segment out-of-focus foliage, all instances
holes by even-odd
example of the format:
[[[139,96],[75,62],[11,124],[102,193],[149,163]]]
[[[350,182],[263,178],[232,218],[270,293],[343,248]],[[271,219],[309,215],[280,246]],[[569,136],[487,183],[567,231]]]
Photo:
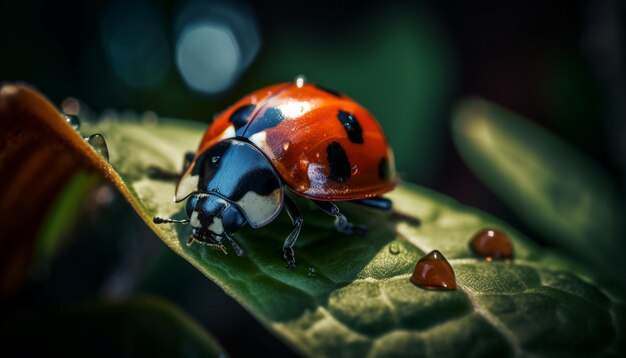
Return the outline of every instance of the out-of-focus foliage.
[[[624,212],[616,185],[601,167],[546,131],[518,116],[502,108],[484,101],[472,100],[463,103],[457,110],[453,128],[455,142],[462,156],[477,176],[498,194],[527,224],[548,241],[576,254],[602,269],[603,273],[626,284],[624,275],[626,244],[623,240]]]
[[[0,328],[3,335],[3,344],[0,350],[4,356],[81,356],[86,357],[139,356],[162,357],[182,356],[187,357],[226,357],[223,348],[190,317],[168,302],[154,297],[136,297],[118,302],[94,301],[50,312],[4,317],[3,324]],[[29,340],[37,339],[31,344],[23,344]]]

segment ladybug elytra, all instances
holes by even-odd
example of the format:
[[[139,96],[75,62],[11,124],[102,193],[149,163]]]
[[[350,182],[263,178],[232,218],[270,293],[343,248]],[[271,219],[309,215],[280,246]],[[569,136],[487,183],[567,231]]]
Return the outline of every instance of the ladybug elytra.
[[[194,227],[188,244],[197,241],[223,249],[223,241],[228,239],[239,256],[244,252],[231,236],[247,223],[255,229],[269,224],[285,207],[295,227],[283,244],[284,256],[290,269],[295,268],[294,246],[303,222],[302,216],[290,194],[309,198],[324,212],[334,217],[336,230],[345,234],[366,234],[366,228],[349,222],[333,202],[338,201],[351,201],[383,210],[391,210],[391,201],[379,196],[395,187],[395,172],[393,154],[379,125],[367,110],[346,96],[320,86],[303,82],[300,78],[294,83],[281,83],[258,90],[240,100],[219,115],[206,131],[196,152],[187,154],[182,174],[178,178],[175,195],[175,202],[186,200],[185,209],[188,219],[180,220],[154,218],[154,223],[185,223]]]

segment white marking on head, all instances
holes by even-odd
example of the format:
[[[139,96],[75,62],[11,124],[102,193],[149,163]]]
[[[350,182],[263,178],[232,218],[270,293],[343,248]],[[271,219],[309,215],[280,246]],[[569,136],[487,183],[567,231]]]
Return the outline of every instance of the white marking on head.
[[[209,230],[215,234],[220,235],[224,233],[224,230],[221,218],[219,217],[213,217],[211,223],[208,227],[208,231]]]
[[[255,228],[265,225],[275,218],[280,210],[282,203],[282,192],[280,187],[267,196],[260,195],[252,191],[247,192],[237,203],[245,215],[250,225]]]
[[[227,129],[226,128],[222,134],[221,133],[220,139],[223,139],[232,138],[236,136],[236,131],[234,126],[232,125],[230,125]]]
[[[191,216],[190,219],[190,223],[192,227],[196,228],[200,228],[202,227],[201,223],[198,218],[198,213],[197,211],[193,211]]]
[[[249,139],[252,143],[256,144],[258,148],[269,148],[266,141],[266,133],[265,131],[261,131],[252,135]]]
[[[178,184],[176,189],[175,198],[175,202],[179,202],[183,200],[198,189],[199,177],[200,176],[196,175],[185,174],[181,179]]]

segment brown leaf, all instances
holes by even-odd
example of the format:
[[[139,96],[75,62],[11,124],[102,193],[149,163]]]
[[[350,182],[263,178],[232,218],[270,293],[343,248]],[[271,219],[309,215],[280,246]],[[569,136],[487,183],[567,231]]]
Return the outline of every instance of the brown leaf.
[[[26,276],[33,254],[36,240],[42,223],[48,210],[67,181],[79,170],[106,169],[105,164],[84,140],[80,134],[67,124],[65,118],[50,101],[28,86],[7,84],[0,87],[0,185],[2,198],[0,200],[0,298],[14,291]]]

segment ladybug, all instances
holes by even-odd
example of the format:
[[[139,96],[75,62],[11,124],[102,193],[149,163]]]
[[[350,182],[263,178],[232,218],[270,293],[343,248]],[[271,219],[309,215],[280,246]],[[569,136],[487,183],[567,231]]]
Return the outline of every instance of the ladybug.
[[[366,235],[366,227],[350,223],[333,202],[350,201],[386,211],[391,210],[391,201],[380,196],[394,188],[396,182],[393,153],[378,122],[366,109],[345,95],[318,85],[304,82],[300,77],[293,83],[280,83],[258,90],[240,100],[217,116],[205,133],[195,154],[187,152],[183,172],[179,175],[175,193],[175,202],[186,200],[185,211],[189,219],[179,220],[154,217],[154,223],[176,223],[189,224],[194,228],[188,244],[198,241],[224,250],[223,242],[228,239],[238,256],[244,252],[231,235],[248,223],[253,228],[263,227],[273,221],[284,207],[291,218],[294,228],[284,242],[283,249],[288,269],[295,268],[294,246],[304,220],[291,194],[309,199],[324,212],[334,217],[336,230],[340,233]]]

